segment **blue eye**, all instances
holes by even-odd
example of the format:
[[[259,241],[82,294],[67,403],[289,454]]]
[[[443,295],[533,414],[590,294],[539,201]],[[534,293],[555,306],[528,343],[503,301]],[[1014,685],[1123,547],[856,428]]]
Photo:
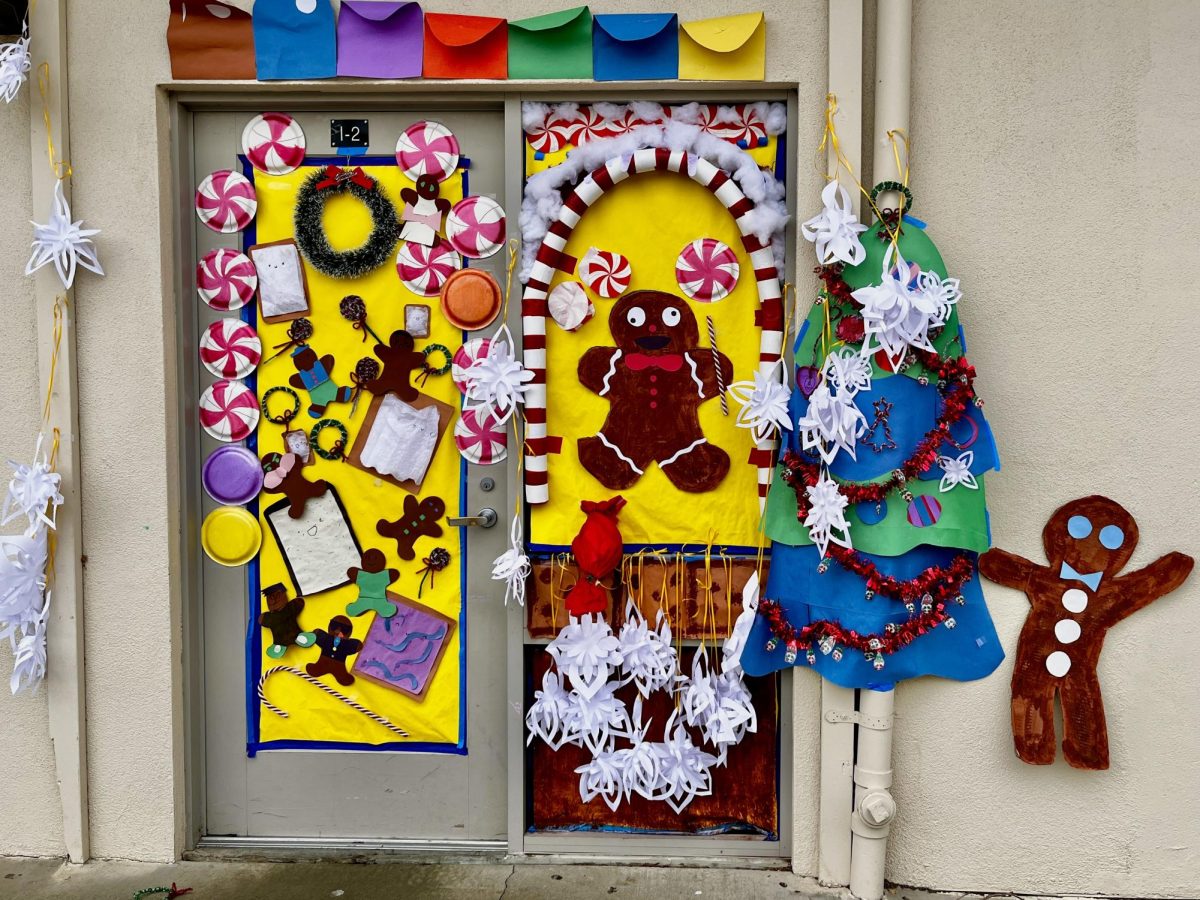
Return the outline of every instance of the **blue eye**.
[[[1107,525],[1100,530],[1099,537],[1100,542],[1106,549],[1113,550],[1118,548],[1123,544],[1125,537],[1123,530],[1119,527],[1115,525]]]
[[[1092,524],[1086,516],[1077,515],[1072,517],[1068,520],[1067,529],[1070,536],[1076,539],[1083,539],[1090,535],[1092,531]]]

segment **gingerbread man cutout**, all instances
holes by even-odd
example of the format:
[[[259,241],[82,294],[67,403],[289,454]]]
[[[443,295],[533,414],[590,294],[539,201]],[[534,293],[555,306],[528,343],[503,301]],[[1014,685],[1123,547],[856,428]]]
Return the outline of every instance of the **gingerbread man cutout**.
[[[399,570],[388,568],[382,551],[373,548],[365,551],[361,557],[360,567],[350,567],[347,571],[347,576],[358,588],[358,599],[347,605],[346,609],[347,615],[357,617],[368,611],[372,611],[385,618],[389,618],[397,613],[397,606],[387,598],[387,588],[401,576]]]
[[[429,497],[419,501],[416,497],[410,494],[405,497],[402,517],[392,522],[382,518],[377,524],[377,531],[380,535],[396,539],[400,559],[413,560],[416,556],[414,548],[416,540],[423,536],[438,537],[443,534],[443,529],[437,522],[444,514],[446,510],[445,502],[439,497]]]
[[[399,238],[427,246],[432,246],[438,241],[438,233],[442,226],[442,218],[451,208],[450,201],[439,197],[440,186],[437,180],[426,175],[417,179],[415,188],[403,188],[400,193],[405,205],[401,218],[403,224]]]
[[[404,402],[411,403],[417,399],[419,392],[409,384],[412,372],[423,367],[425,360],[424,354],[414,349],[414,339],[407,331],[397,330],[390,335],[388,347],[381,344],[375,345],[374,351],[383,366],[383,370],[378,377],[365,383],[366,388],[374,394],[379,395],[394,393]]]
[[[276,452],[266,455],[262,459],[264,473],[264,490],[271,493],[283,493],[290,503],[288,514],[293,519],[302,518],[308,500],[321,496],[328,490],[328,482],[322,479],[310,482],[303,476],[303,466],[299,457],[293,453],[280,454]]]
[[[583,386],[610,400],[611,408],[598,435],[578,440],[579,459],[584,468],[610,490],[625,490],[637,482],[652,462],[657,464],[676,487],[686,492],[705,492],[717,487],[729,471],[729,454],[706,440],[697,413],[702,403],[718,396],[718,373],[711,348],[700,348],[697,322],[685,300],[663,292],[640,289],[618,300],[609,317],[609,328],[617,347],[591,347],[580,360],[577,374]],[[724,383],[732,382],[732,364],[724,354],[716,354]]]
[[[1063,754],[1070,766],[1095,770],[1108,769],[1109,757],[1105,716],[1096,667],[1108,629],[1181,585],[1193,568],[1193,558],[1173,551],[1137,572],[1118,574],[1132,556],[1140,533],[1131,514],[1111,499],[1094,495],[1070,502],[1056,511],[1043,530],[1043,544],[1050,565],[1042,566],[1003,550],[992,549],[980,557],[980,572],[990,580],[1025,592],[1032,606],[1018,641],[1012,684],[1011,718],[1017,756],[1029,764],[1047,765],[1055,759],[1054,696],[1058,691],[1063,715]]]
[[[331,353],[319,358],[311,347],[303,343],[296,346],[290,355],[298,372],[289,378],[289,385],[298,390],[306,390],[310,397],[309,416],[319,419],[324,415],[329,404],[350,402],[353,395],[353,389],[349,387],[340,387],[332,380],[331,373],[335,364],[335,358]]]

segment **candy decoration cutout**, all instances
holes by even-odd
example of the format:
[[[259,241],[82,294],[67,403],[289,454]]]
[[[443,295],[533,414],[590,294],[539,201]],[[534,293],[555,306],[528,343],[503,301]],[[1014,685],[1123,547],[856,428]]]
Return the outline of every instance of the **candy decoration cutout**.
[[[526,132],[529,144],[535,152],[543,155],[556,152],[564,148],[569,143],[570,129],[567,123],[561,120],[557,120],[548,124],[538,125]]]
[[[464,198],[454,205],[446,219],[446,237],[454,248],[465,257],[479,259],[490,257],[500,250],[504,243],[506,230],[505,213],[500,204],[490,198],[476,195]]]
[[[941,517],[942,506],[939,500],[935,497],[927,495],[922,495],[914,498],[908,505],[907,515],[909,523],[915,527],[923,528],[935,525]]]
[[[206,369],[215,376],[230,379],[246,378],[258,365],[262,356],[261,342],[255,328],[237,318],[222,318],[210,324],[201,337],[199,348],[200,358]]]
[[[231,170],[223,169],[214,172],[204,178],[195,193],[195,209],[198,217],[205,226],[218,233],[233,233],[243,230],[253,219],[257,211],[257,198],[255,190],[250,181],[242,175]]]
[[[250,259],[241,252],[227,248],[220,248],[208,252],[197,265],[196,276],[198,294],[209,307],[222,312],[240,309],[252,300],[258,284],[256,269]]]
[[[459,347],[453,356],[451,373],[453,382],[458,390],[465,395],[467,386],[467,371],[476,360],[487,356],[490,345],[490,340],[486,338],[474,338]]]
[[[241,381],[221,379],[215,382],[204,391],[199,401],[199,413],[201,424],[207,434],[217,440],[228,443],[244,440],[254,431],[258,424],[260,412],[258,401],[253,392]]]
[[[399,138],[396,147],[396,159],[405,176],[415,181],[424,175],[440,182],[453,173],[458,166],[460,147],[454,134],[445,126],[435,121],[421,121],[409,126]]]
[[[464,409],[454,429],[454,441],[464,459],[471,463],[481,465],[490,465],[504,461],[507,457],[507,431],[504,425],[498,425],[489,411],[478,409]]]
[[[728,296],[736,286],[740,273],[740,266],[733,250],[722,242],[712,238],[700,238],[683,247],[676,262],[676,278],[681,290],[690,298],[699,302],[717,302]]]
[[[595,310],[593,305],[582,285],[574,281],[567,281],[559,284],[551,291],[547,303],[548,310],[551,317],[564,331],[571,332],[576,331],[594,316]]]
[[[585,285],[602,299],[616,299],[629,288],[632,276],[631,264],[625,256],[619,253],[591,248],[579,263],[578,274]]]
[[[305,136],[299,124],[288,113],[266,112],[256,116],[247,123],[242,136],[242,147],[245,155],[255,169],[269,175],[283,175],[293,171],[303,163],[305,157],[306,143]]]
[[[439,238],[433,246],[429,247],[410,241],[403,243],[397,255],[396,269],[402,283],[412,292],[422,297],[436,297],[449,276],[455,271],[462,268],[462,257],[445,241]]]

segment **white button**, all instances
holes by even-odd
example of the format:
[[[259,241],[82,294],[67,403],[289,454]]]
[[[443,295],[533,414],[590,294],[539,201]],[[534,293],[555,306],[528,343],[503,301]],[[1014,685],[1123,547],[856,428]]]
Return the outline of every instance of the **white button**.
[[[1070,588],[1063,593],[1061,600],[1063,605],[1068,611],[1076,614],[1084,611],[1088,604],[1088,595],[1082,590],[1078,588]]]
[[[1071,666],[1071,661],[1068,655],[1062,651],[1055,651],[1048,656],[1046,660],[1046,667],[1051,674],[1056,677],[1062,677],[1068,672]]]
[[[1073,620],[1065,619],[1057,622],[1055,626],[1055,634],[1059,642],[1066,644],[1074,643],[1081,636],[1081,629],[1078,623]]]

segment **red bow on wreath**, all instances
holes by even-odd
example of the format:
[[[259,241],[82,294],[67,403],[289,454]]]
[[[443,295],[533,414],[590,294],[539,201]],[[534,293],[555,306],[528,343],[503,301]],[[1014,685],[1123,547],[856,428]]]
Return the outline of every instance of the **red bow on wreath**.
[[[375,184],[363,171],[360,166],[353,169],[344,169],[331,165],[324,169],[325,178],[316,184],[316,190],[321,190],[337,186],[347,181],[351,181],[361,187],[368,189],[373,189]]]

